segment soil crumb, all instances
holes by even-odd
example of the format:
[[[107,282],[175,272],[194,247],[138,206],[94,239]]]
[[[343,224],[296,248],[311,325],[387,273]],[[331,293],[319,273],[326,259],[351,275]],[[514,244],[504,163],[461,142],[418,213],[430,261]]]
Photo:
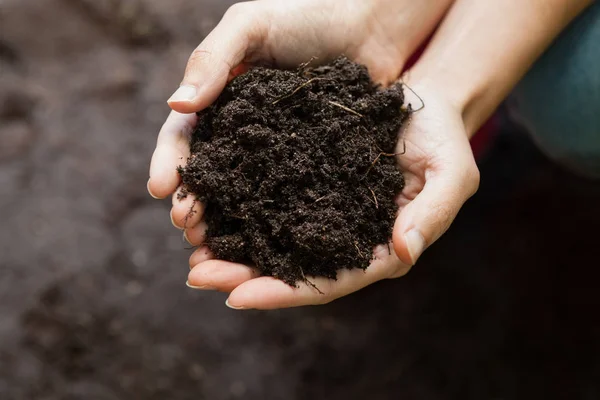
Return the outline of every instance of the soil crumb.
[[[185,166],[179,168],[185,192],[194,194],[206,206],[204,218],[208,226],[206,243],[217,258],[256,266],[263,275],[272,276],[293,285],[309,276],[322,276],[335,279],[337,271],[343,268],[367,268],[372,259],[374,246],[389,242],[397,208],[394,198],[404,187],[404,179],[396,164],[398,131],[410,112],[402,107],[404,98],[401,84],[382,89],[372,81],[365,67],[342,57],[327,65],[311,68],[304,66],[295,71],[280,70],[257,67],[231,81],[213,105],[199,113],[199,121],[191,140],[191,155]]]

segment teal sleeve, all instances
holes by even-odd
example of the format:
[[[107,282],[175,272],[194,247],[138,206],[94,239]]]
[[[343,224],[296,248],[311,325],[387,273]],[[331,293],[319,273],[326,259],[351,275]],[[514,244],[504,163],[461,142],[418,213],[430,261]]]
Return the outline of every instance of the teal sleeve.
[[[571,169],[593,178],[600,178],[600,2],[596,2],[573,22],[534,65],[515,89],[508,102],[511,115],[529,131],[538,145],[548,156]]]

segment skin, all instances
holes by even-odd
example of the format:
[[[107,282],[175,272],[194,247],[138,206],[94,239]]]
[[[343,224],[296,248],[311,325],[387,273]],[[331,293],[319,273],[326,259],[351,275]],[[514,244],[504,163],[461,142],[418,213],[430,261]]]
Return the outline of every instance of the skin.
[[[393,253],[384,245],[374,248],[374,259],[368,270],[343,270],[338,273],[338,279],[310,278],[323,294],[304,282],[293,288],[271,277],[259,277],[251,267],[215,259],[203,243],[205,226],[202,220],[202,205],[189,197],[179,202],[174,194],[171,215],[174,226],[184,230],[189,243],[200,247],[190,256],[189,287],[230,292],[227,305],[237,309],[270,309],[327,303],[383,279],[400,277],[407,273],[423,251],[446,231],[467,199],[477,191],[479,175],[468,140],[554,37],[592,1],[564,0],[498,0],[482,2],[478,0],[378,0],[374,1],[302,0],[284,2],[264,0],[236,5],[227,12],[221,22],[191,55],[181,86],[168,102],[173,110],[161,130],[151,164],[148,190],[155,198],[164,198],[176,192],[181,181],[175,169],[189,156],[189,137],[196,122],[194,113],[211,104],[229,80],[255,63],[264,63],[280,67],[291,67],[315,57],[324,62],[343,54],[367,66],[374,79],[386,85],[398,79],[409,57],[441,23],[425,53],[402,79],[425,100],[426,107],[413,115],[410,124],[401,133],[407,152],[398,159],[398,166],[405,173],[406,187],[398,197],[399,211],[392,237]],[[406,91],[410,102],[416,107],[420,102]],[[514,32],[528,31],[515,40]]]

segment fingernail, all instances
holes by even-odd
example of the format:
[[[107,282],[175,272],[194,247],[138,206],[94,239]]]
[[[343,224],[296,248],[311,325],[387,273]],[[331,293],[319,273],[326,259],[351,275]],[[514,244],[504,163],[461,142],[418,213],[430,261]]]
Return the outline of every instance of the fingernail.
[[[196,286],[190,284],[189,281],[186,281],[186,286],[187,286],[192,289],[201,290],[215,290],[217,289],[208,285]]]
[[[196,96],[197,90],[195,86],[184,85],[179,87],[169,99],[167,103],[174,102],[189,102],[193,100]]]
[[[421,255],[424,250],[425,246],[425,241],[421,233],[416,229],[412,229],[404,235],[404,237],[413,266],[417,261]]]
[[[227,299],[225,303],[226,306],[232,309],[237,310],[243,310],[247,308],[244,307],[239,307],[233,306],[229,303],[229,299]]]
[[[149,184],[150,184],[150,177],[147,183],[147,190],[151,197],[153,197],[155,199],[159,200],[160,198],[156,196],[151,192]]]

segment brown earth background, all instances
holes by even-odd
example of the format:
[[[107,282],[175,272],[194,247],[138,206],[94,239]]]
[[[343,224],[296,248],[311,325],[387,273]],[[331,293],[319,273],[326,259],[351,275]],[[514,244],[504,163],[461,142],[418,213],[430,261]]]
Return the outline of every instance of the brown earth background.
[[[327,306],[270,312],[235,312],[224,307],[224,294],[195,292],[185,287],[188,254],[179,232],[168,222],[169,201],[154,201],[145,193],[149,161],[158,131],[168,112],[165,101],[179,82],[189,53],[216,24],[230,1],[207,0],[0,0],[0,400],[227,399],[402,399],[406,400],[469,399],[600,399],[600,301],[598,228],[600,224],[600,185],[576,177],[549,163],[517,128],[505,123],[491,148],[481,157],[482,184],[479,194],[466,205],[448,234],[429,250],[417,267],[404,279],[383,282]]]

